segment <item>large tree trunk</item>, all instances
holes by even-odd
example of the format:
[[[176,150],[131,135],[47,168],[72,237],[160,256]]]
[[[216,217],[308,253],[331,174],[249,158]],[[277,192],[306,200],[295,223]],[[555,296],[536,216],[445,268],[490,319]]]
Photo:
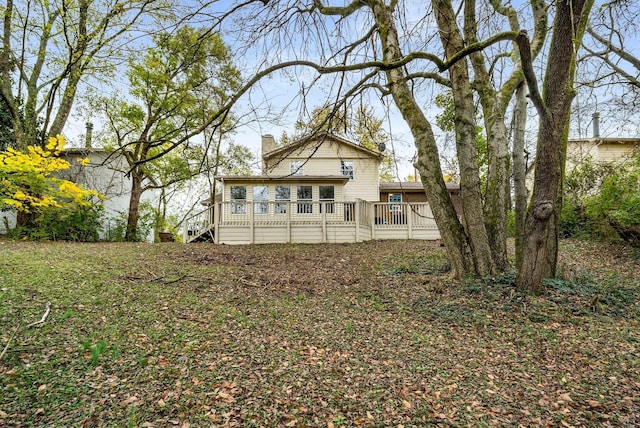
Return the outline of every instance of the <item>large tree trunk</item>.
[[[145,175],[137,168],[131,173],[132,183],[126,231],[125,236],[125,241],[131,242],[141,240],[138,236],[138,226],[140,202],[143,191],[142,183]]]
[[[513,127],[513,151],[512,155],[513,161],[514,201],[515,233],[516,271],[520,270],[522,266],[524,233],[524,228],[527,205],[526,173],[527,163],[525,156],[525,138],[526,116],[526,85],[523,81],[516,90],[514,114]]]
[[[451,66],[449,71],[455,110],[455,127],[457,154],[460,167],[461,185],[461,192],[464,220],[476,272],[480,275],[486,275],[495,273],[495,266],[484,220],[482,195],[479,175],[478,156],[476,136],[475,107],[473,97],[473,90],[471,86],[467,60],[460,60]],[[433,5],[440,36],[447,58],[451,58],[464,48],[464,41],[459,31],[456,21],[455,13],[449,0],[434,0]]]
[[[519,289],[539,294],[543,291],[543,279],[553,277],[556,271],[558,244],[558,235],[559,219],[562,201],[561,186],[566,145],[569,114],[567,110],[564,123],[555,123],[540,119],[538,139],[538,151],[532,201],[525,219],[525,235],[521,266],[518,272],[517,283]],[[559,115],[560,120],[564,115]]]
[[[405,77],[403,69],[387,69],[386,75],[395,103],[409,127],[414,138],[414,142],[418,151],[418,159],[416,163],[429,202],[450,260],[452,270],[454,278],[463,279],[466,275],[475,273],[473,262],[469,255],[466,237],[445,184],[439,159],[438,149],[431,126],[414,97]],[[402,57],[397,31],[392,15],[393,10],[381,1],[374,1],[370,6],[375,18],[382,45],[383,59],[390,62]]]
[[[474,88],[477,92],[482,106],[487,143],[487,169],[486,184],[484,195],[484,219],[493,261],[498,272],[505,272],[509,267],[508,263],[506,243],[507,235],[507,215],[509,207],[509,198],[510,186],[508,141],[505,117],[508,104],[518,80],[522,80],[522,76],[517,67],[501,89],[497,90],[492,82],[492,77],[485,63],[486,57],[483,52],[475,52],[470,55],[470,59],[474,72]],[[466,0],[464,4],[464,33],[466,45],[478,42],[477,35],[476,1],[472,0]],[[512,27],[517,26],[517,19],[514,9],[493,3],[493,7],[505,16],[509,16]]]
[[[486,180],[484,215],[489,244],[495,265],[498,272],[506,272],[508,265],[506,244],[507,238],[507,217],[509,202],[510,181],[509,172],[509,157],[507,131],[504,122],[504,116],[494,110],[491,117],[484,122],[488,124],[487,137],[487,148],[488,170]]]
[[[540,117],[539,124],[533,194],[525,222],[525,238],[522,265],[516,280],[518,289],[538,294],[543,291],[543,279],[555,276],[557,261],[559,221],[562,201],[562,185],[564,170],[571,104],[575,94],[573,87],[576,63],[576,54],[586,27],[593,0],[569,0],[556,3],[556,12],[553,35],[548,56],[542,97],[540,97],[535,80],[535,75],[529,62],[525,70],[532,98]],[[522,44],[524,39],[520,36],[519,45],[524,65],[529,47]]]

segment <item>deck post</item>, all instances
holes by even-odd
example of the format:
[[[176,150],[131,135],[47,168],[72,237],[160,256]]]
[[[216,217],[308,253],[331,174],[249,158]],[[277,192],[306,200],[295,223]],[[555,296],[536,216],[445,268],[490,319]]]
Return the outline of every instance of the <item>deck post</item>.
[[[254,203],[253,201],[249,204],[250,214],[249,212],[250,228],[250,243],[253,244],[255,243],[255,237],[254,232],[255,228],[254,221]]]
[[[355,241],[357,242],[361,242],[360,235],[360,209],[359,204],[357,201],[354,203],[355,233]]]
[[[406,213],[407,218],[408,234],[408,239],[412,239],[413,219],[413,211],[410,203],[407,203],[407,215]]]
[[[370,218],[371,232],[371,239],[374,240],[376,239],[376,224],[375,224],[377,212],[377,204],[373,203],[371,205],[371,214]]]
[[[327,242],[327,231],[326,216],[327,204],[323,202],[319,202],[319,206],[321,210],[322,233],[322,242],[325,243]]]
[[[291,211],[293,207],[293,205],[291,202],[287,202],[286,217],[286,235],[287,233],[286,241],[287,243],[291,243]]]
[[[219,242],[219,230],[220,212],[222,208],[222,203],[218,203],[214,202],[213,207],[213,217],[214,239],[214,243]]]
[[[183,243],[188,243],[189,241],[188,231],[188,227],[189,219],[188,218],[183,221]]]

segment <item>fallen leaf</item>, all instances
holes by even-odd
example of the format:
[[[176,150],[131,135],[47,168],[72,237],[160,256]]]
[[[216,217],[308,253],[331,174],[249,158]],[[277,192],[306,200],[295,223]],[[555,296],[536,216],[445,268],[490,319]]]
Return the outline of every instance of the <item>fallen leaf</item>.
[[[126,406],[138,400],[137,396],[131,396],[123,401],[122,404]]]
[[[564,393],[559,396],[559,401],[566,402],[571,402],[573,401],[570,396],[569,393]]]
[[[599,402],[595,400],[586,400],[587,403],[590,407],[595,408],[599,407],[601,406],[600,402]]]

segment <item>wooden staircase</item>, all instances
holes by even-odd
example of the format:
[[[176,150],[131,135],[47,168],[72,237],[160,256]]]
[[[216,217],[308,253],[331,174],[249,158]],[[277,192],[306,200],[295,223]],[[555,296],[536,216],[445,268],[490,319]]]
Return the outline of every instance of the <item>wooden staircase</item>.
[[[187,218],[183,221],[183,243],[202,242],[211,242],[215,243],[215,231],[213,221],[213,207],[209,207],[204,210],[193,215]]]

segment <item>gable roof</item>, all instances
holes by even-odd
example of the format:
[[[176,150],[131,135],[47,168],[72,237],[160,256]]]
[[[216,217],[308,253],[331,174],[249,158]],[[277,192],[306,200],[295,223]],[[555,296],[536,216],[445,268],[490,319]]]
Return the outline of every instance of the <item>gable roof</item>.
[[[377,158],[380,160],[385,156],[380,152],[371,150],[361,145],[352,142],[329,132],[321,131],[300,138],[287,145],[275,149],[263,154],[263,159],[266,160],[276,157],[283,159],[297,150],[301,150],[314,144],[318,147],[322,144],[327,141],[345,145],[361,152],[369,156]]]

